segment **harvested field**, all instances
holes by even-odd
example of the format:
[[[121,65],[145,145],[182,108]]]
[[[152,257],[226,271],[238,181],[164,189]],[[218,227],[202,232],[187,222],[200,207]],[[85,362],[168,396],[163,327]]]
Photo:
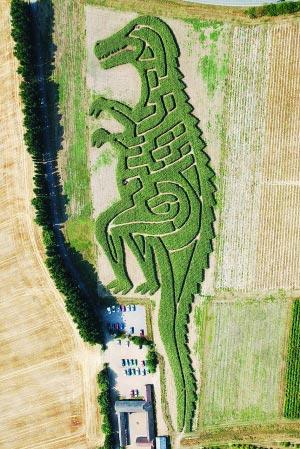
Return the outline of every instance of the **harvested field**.
[[[2,151],[1,166],[1,177],[0,248],[1,255],[0,274],[1,291],[0,306],[1,348],[0,365],[0,401],[2,407],[0,421],[0,447],[6,449],[32,448],[67,449],[93,448],[101,444],[100,426],[96,400],[96,377],[100,363],[99,351],[83,344],[70,318],[65,311],[63,299],[56,290],[43,263],[43,253],[39,231],[33,223],[33,211],[30,204],[32,193],[32,163],[24,148],[21,109],[18,94],[18,80],[16,76],[16,64],[12,52],[13,45],[10,35],[9,0],[3,0],[1,6],[0,28],[1,32],[0,57],[2,62],[0,71],[1,89],[0,115],[1,125],[0,138]]]
[[[289,324],[290,308],[289,302],[282,300],[276,300],[248,301],[244,300],[230,303],[213,301],[206,308],[202,307],[205,323],[198,319],[200,335],[197,348],[202,359],[202,383],[200,397],[200,424],[206,426],[233,426],[254,422],[265,422],[272,421],[282,415],[282,397],[283,377],[286,354],[286,328]]]
[[[222,197],[223,205],[219,235],[219,263],[217,272],[216,287],[221,289],[228,288],[244,291],[263,291],[283,289],[289,290],[299,289],[300,246],[300,216],[299,212],[300,198],[299,188],[300,184],[299,148],[300,116],[299,100],[300,90],[298,81],[300,73],[299,45],[300,41],[300,22],[295,20],[289,24],[249,28],[236,28],[233,35],[233,57],[231,62],[225,106],[227,117],[225,124],[224,180]]]

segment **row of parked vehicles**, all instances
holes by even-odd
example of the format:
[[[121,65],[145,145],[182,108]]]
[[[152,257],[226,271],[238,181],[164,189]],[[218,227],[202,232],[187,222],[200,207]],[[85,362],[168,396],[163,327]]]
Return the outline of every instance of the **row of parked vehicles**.
[[[123,323],[107,323],[107,327],[109,332],[112,334],[116,333],[116,331],[124,331],[125,329],[125,324]],[[129,333],[133,335],[134,333],[134,328],[133,326],[129,328]],[[144,336],[144,332],[143,330],[143,334]],[[140,333],[141,335],[141,332]]]
[[[124,374],[127,376],[136,375],[141,375],[145,376],[147,374],[147,370],[144,368],[142,368],[142,369],[138,367],[139,368],[129,368],[124,370]]]
[[[130,396],[131,398],[138,397],[139,395],[139,391],[138,389],[135,389],[131,390]]]
[[[136,359],[122,359],[122,361],[121,362],[123,367],[128,366],[137,366],[138,364],[138,360]],[[144,360],[143,360],[139,363],[141,363],[141,366],[145,366],[146,364]]]
[[[108,314],[115,313],[136,311],[136,305],[134,304],[132,305],[114,305],[107,307],[106,311],[107,309]]]

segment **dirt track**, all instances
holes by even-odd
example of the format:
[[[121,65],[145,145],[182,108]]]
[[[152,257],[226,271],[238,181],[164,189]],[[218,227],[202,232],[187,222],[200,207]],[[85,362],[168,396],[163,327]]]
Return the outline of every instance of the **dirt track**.
[[[93,448],[99,445],[99,421],[96,402],[96,374],[99,370],[100,360],[98,348],[90,348],[83,344],[73,324],[64,309],[63,300],[55,288],[43,263],[42,246],[38,229],[33,225],[33,211],[30,204],[32,189],[32,163],[24,148],[22,134],[22,119],[18,94],[18,81],[16,77],[16,64],[13,58],[9,24],[9,0],[4,0],[1,5],[1,43],[0,52],[2,61],[0,74],[1,86],[0,119],[2,123],[0,138],[2,144],[1,173],[0,248],[1,257],[0,268],[1,297],[0,306],[1,351],[0,360],[0,402],[2,407],[0,421],[1,430],[0,443],[1,448],[63,448]]]

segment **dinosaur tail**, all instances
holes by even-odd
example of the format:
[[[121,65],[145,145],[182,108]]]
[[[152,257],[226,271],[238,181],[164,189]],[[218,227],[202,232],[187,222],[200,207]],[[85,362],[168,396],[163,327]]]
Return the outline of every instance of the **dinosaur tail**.
[[[161,288],[160,305],[158,318],[158,322],[161,338],[165,348],[173,375],[175,383],[177,402],[177,428],[179,432],[184,428],[185,405],[186,407],[185,396],[185,385],[178,348],[176,342],[175,324],[176,318],[176,303],[174,279],[174,275],[169,253],[168,252],[161,241],[160,250],[157,252],[157,256],[161,280]]]
[[[193,247],[193,252],[183,284],[182,288],[177,298],[177,309],[175,321],[175,331],[176,345],[178,350],[185,386],[185,404],[184,427],[185,432],[191,432],[194,415],[195,405],[197,398],[197,383],[194,374],[190,356],[190,351],[188,345],[188,325],[191,308],[195,294],[199,292],[199,286],[203,278],[203,271],[207,263],[207,254],[204,255],[198,240]]]

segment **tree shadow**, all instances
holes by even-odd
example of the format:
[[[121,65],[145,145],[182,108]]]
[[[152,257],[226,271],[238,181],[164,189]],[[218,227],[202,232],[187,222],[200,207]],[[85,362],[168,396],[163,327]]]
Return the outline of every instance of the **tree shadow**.
[[[63,232],[64,226],[68,218],[67,208],[70,200],[63,190],[63,186],[58,165],[58,156],[63,147],[64,131],[62,124],[62,116],[59,109],[59,85],[54,81],[53,76],[55,68],[55,60],[57,49],[52,38],[54,30],[55,18],[52,0],[44,0],[31,3],[32,35],[35,52],[35,71],[40,93],[40,110],[43,121],[43,139],[44,143],[43,158],[45,165],[47,182],[51,206],[52,225],[56,238],[57,248],[64,262],[66,268],[77,282],[79,288],[88,301],[92,303],[95,313],[99,319],[99,325],[103,327],[103,312],[106,306],[117,303],[117,301],[101,282],[94,266],[82,256],[80,252],[70,245]]]

